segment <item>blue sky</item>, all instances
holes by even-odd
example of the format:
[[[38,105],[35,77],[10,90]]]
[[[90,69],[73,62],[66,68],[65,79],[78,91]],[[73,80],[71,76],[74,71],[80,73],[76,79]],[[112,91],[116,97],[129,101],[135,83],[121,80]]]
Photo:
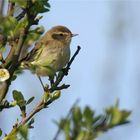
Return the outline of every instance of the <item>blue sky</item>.
[[[121,127],[116,128],[100,136],[97,140],[125,140],[123,139],[132,140],[139,140],[140,134],[140,127],[139,120],[140,112],[138,108],[140,104],[139,100],[140,64],[140,54],[139,56],[140,48],[140,24],[139,11],[140,1],[136,1],[94,0],[55,0],[51,1],[50,0],[51,8],[50,12],[44,15],[44,17],[39,24],[44,26],[46,31],[51,27],[57,25],[66,25],[73,33],[77,33],[80,35],[72,39],[71,48],[73,54],[76,49],[77,45],[80,45],[82,49],[72,65],[69,75],[62,81],[71,85],[69,89],[63,91],[62,96],[59,100],[49,106],[49,108],[40,112],[36,116],[35,128],[31,130],[30,137],[31,140],[46,139],[52,140],[51,139],[56,130],[55,126],[52,122],[52,120],[56,120],[66,115],[71,106],[75,101],[76,99],[80,99],[79,105],[83,107],[86,105],[90,105],[95,110],[97,114],[102,112],[104,108],[113,105],[118,97],[120,100],[120,108],[124,109],[133,110],[133,112],[130,118],[132,122],[131,124]],[[39,94],[32,106],[40,99],[42,90],[39,84],[40,84],[37,78],[28,71],[24,75],[20,76],[12,85],[10,91],[15,88],[24,92],[26,98]],[[11,113],[11,118],[7,120],[6,113],[0,115],[2,122],[8,122],[2,124],[6,132],[10,131],[11,129],[8,124],[12,125],[15,121],[15,117],[12,112],[14,111],[16,116],[20,113],[14,110],[8,111]],[[13,98],[9,95],[9,100]],[[46,81],[45,77],[43,80]]]

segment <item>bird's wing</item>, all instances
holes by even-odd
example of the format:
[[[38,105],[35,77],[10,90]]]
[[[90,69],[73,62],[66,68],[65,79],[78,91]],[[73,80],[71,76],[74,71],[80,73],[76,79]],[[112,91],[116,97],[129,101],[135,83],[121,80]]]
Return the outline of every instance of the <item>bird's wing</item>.
[[[25,59],[26,61],[30,61],[30,62],[35,60],[38,59],[38,58],[41,54],[43,50],[43,48],[50,42],[42,42],[42,40],[40,40],[31,51],[31,52],[28,53]]]

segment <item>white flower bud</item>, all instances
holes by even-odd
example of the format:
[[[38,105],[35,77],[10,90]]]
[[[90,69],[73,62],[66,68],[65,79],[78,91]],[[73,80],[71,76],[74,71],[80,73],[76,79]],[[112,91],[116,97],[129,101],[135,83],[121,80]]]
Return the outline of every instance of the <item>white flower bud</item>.
[[[10,75],[8,70],[3,68],[1,68],[0,71],[0,82],[3,82],[7,80],[8,78],[9,80]]]

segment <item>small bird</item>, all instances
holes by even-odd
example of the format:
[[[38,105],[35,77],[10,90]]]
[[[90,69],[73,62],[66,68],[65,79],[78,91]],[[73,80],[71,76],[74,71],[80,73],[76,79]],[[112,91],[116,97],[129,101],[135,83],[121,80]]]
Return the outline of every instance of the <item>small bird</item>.
[[[39,41],[32,50],[32,51],[27,54],[26,58],[22,61],[21,66],[23,68],[30,69],[31,71],[39,76],[54,76],[57,71],[59,71],[64,68],[69,61],[70,57],[70,45],[72,37],[73,37],[79,34],[72,34],[72,33],[67,27],[63,26],[55,26],[45,33],[45,34]]]

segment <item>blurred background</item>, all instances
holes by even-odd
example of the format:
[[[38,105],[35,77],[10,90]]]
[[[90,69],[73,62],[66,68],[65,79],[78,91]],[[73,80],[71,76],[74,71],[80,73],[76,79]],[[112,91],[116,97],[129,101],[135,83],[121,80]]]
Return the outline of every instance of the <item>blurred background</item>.
[[[39,113],[35,116],[35,128],[30,131],[29,140],[42,140],[44,139],[51,140],[57,129],[56,125],[53,122],[53,120],[58,120],[62,117],[66,116],[67,113],[76,99],[80,99],[79,105],[82,107],[88,105],[95,110],[96,114],[102,113],[105,108],[115,104],[116,99],[119,99],[121,109],[125,109],[134,111],[130,117],[131,123],[126,125],[115,128],[101,135],[97,140],[139,140],[140,138],[140,112],[139,108],[140,104],[140,34],[140,0],[66,0],[50,0],[51,11],[43,15],[44,17],[39,24],[44,26],[46,31],[56,25],[65,25],[74,33],[78,33],[79,35],[73,39],[71,46],[72,53],[75,52],[77,45],[80,45],[82,49],[72,65],[68,76],[62,81],[65,83],[71,85],[69,89],[63,90],[61,98],[44,110]],[[12,100],[12,90],[15,89],[22,91],[27,99],[32,96],[37,96],[34,102],[30,105],[29,110],[30,111],[42,96],[42,88],[36,76],[32,75],[28,70],[23,75],[19,76],[17,80],[11,85],[8,97],[8,101]],[[12,126],[15,122],[15,117],[19,116],[20,112],[17,106],[17,109],[4,110],[2,114],[0,114],[0,123],[5,133],[8,133],[12,128]],[[42,80],[46,81],[46,77]]]

